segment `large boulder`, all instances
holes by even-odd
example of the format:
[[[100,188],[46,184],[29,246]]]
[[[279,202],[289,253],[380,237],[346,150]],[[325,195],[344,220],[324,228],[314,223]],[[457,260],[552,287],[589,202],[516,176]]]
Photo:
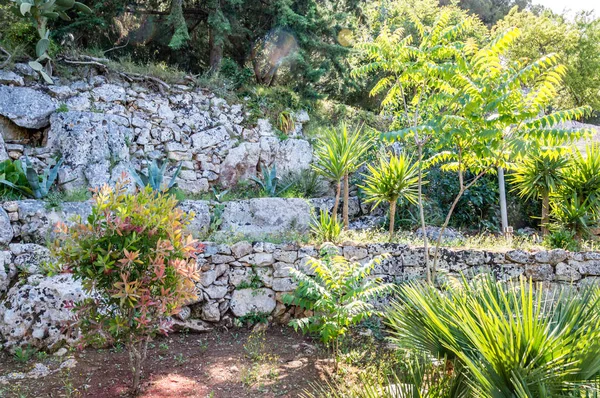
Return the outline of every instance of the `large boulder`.
[[[57,106],[53,99],[46,94],[32,88],[22,87],[0,86],[0,115],[5,116],[19,126],[31,129],[39,129],[45,127],[49,124],[50,115],[54,112]]]
[[[276,295],[274,291],[268,288],[254,289],[248,288],[246,289],[240,289],[233,292],[230,304],[231,310],[236,317],[241,317],[252,314],[270,314],[275,309],[276,303]]]
[[[80,282],[73,280],[72,275],[64,274],[50,277],[35,275],[30,276],[25,283],[13,286],[9,291],[5,299],[0,305],[0,336],[4,342],[5,348],[12,349],[21,346],[31,346],[43,349],[54,349],[63,342],[70,342],[74,339],[65,331],[64,325],[74,318],[70,305],[74,302],[80,301],[86,297]]]
[[[8,215],[4,209],[0,208],[0,247],[8,245],[12,240],[14,235],[13,230],[10,219]]]
[[[288,139],[281,142],[275,157],[275,164],[280,175],[298,174],[304,170],[309,169],[313,157],[312,148],[308,141],[300,139]]]
[[[245,142],[231,149],[221,165],[220,178],[221,185],[226,188],[235,185],[238,181],[245,180],[256,175],[258,165],[260,157],[260,145],[257,143],[251,143]]]
[[[60,182],[65,184],[66,190],[88,186],[94,187],[109,183],[114,183],[120,176],[130,168],[130,155],[128,146],[134,137],[126,118],[115,115],[86,112],[64,112],[55,114],[51,117],[51,128],[48,135],[48,146],[51,151],[61,154],[64,160],[63,166],[59,175]]]
[[[311,207],[306,200],[295,198],[257,198],[243,201],[228,202],[223,211],[221,231],[225,233],[231,232],[258,239],[267,235],[280,235],[292,232],[307,232],[311,221]]]

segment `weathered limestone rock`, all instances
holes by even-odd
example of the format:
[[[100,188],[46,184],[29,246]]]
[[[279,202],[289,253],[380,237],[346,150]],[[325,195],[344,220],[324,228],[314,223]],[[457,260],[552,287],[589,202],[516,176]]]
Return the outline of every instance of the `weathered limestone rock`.
[[[256,173],[260,155],[260,147],[258,143],[251,143],[245,142],[236,147],[231,149],[221,165],[221,172],[219,181],[223,187],[230,187],[236,184],[238,181],[247,180],[251,177],[256,176]]]
[[[192,146],[193,150],[197,153],[206,148],[220,146],[226,143],[230,138],[230,136],[226,129],[222,126],[220,126],[211,129],[194,134],[190,137],[192,142]]]
[[[191,211],[193,211],[195,215],[188,226],[188,230],[195,238],[202,236],[207,232],[210,225],[210,209],[207,201],[184,201],[179,204],[179,206],[182,210],[188,213]]]
[[[8,159],[10,159],[9,158],[4,140],[0,130],[0,162],[2,162]]]
[[[223,220],[221,228],[222,232],[234,231],[245,236],[258,238],[273,234],[287,234],[291,232],[307,232],[311,221],[311,209],[309,204],[305,200],[293,198],[289,199],[283,198],[259,198],[242,201],[230,202],[226,204],[223,214]]]
[[[132,131],[127,127],[128,123],[127,119],[113,115],[95,113],[91,112],[65,112],[54,114],[51,119],[51,128],[48,134],[48,146],[51,151],[62,154],[64,161],[59,178],[61,183],[68,183],[65,188],[69,188],[89,186],[96,187],[109,182],[114,183],[120,176],[122,171],[128,170],[130,157],[128,144],[132,139]]]
[[[18,87],[0,86],[0,114],[8,118],[19,126],[31,129],[39,129],[45,127],[49,124],[50,115],[56,110],[56,104],[51,97],[46,94],[34,89],[25,87]]]
[[[0,295],[4,294],[8,289],[17,274],[17,270],[16,266],[12,262],[12,253],[9,251],[0,251]]]
[[[14,234],[10,219],[7,213],[4,209],[0,208],[0,247],[8,245],[12,241]]]
[[[531,257],[531,256],[528,252],[521,250],[513,250],[506,253],[506,259],[512,262],[522,264],[526,264],[530,261]]]
[[[7,70],[1,69],[0,70],[0,84],[13,85],[18,86],[22,86],[24,85],[24,81],[22,77],[13,72]]]
[[[10,250],[14,256],[13,263],[17,270],[25,272],[27,274],[38,274],[43,272],[43,266],[48,263],[51,263],[53,260],[49,249],[43,246],[29,243],[23,244],[15,244],[10,244]]]
[[[234,291],[231,298],[230,307],[233,313],[237,317],[241,317],[253,313],[265,313],[269,314],[274,310],[276,305],[275,294],[273,290],[267,288],[257,289],[252,289],[248,288]]]
[[[541,251],[535,254],[534,258],[536,262],[542,263],[546,263],[550,264],[555,265],[563,261],[567,258],[567,252],[562,249],[556,249],[552,250],[546,251]]]
[[[85,294],[79,281],[74,281],[70,275],[59,275],[51,277],[46,277],[39,275],[34,275],[29,277],[25,283],[13,286],[8,293],[6,298],[0,305],[0,335],[4,341],[4,346],[9,349],[27,345],[35,347],[52,349],[62,342],[71,340],[61,330],[66,322],[72,319],[73,315],[68,303],[80,301],[85,298]]]
[[[300,139],[288,139],[281,142],[275,157],[275,162],[279,175],[283,176],[293,174],[298,174],[304,170],[308,170],[312,161],[313,156],[312,151],[312,147],[308,141]]]

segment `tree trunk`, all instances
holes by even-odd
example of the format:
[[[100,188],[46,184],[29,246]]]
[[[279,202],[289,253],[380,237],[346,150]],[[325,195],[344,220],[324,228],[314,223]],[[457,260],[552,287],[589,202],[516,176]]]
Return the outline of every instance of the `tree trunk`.
[[[501,225],[502,223],[501,230],[503,235],[507,238],[508,232],[508,220],[507,207],[505,185],[504,170],[501,166],[498,169],[499,195],[501,218]]]
[[[132,395],[135,396],[139,395],[142,373],[142,369],[143,363],[146,359],[148,343],[149,340],[146,337],[145,339],[137,343],[132,342],[132,343],[127,344],[129,354],[130,366],[132,373]]]
[[[390,222],[389,229],[390,241],[391,241],[394,235],[395,225],[395,218],[397,202],[397,198],[396,200],[390,202]]]
[[[449,221],[457,204],[464,193],[467,189],[461,188],[458,195],[455,198],[447,215],[443,225],[440,229],[434,253],[434,260],[432,270],[432,280],[435,281],[436,276],[436,272],[438,261],[438,252],[440,247],[443,234],[449,223]]]
[[[209,31],[209,44],[210,52],[209,59],[210,71],[214,73],[220,70],[221,63],[223,56],[223,43],[221,38],[215,38],[215,33],[213,27]]]
[[[426,277],[427,283],[432,284],[432,277],[429,259],[428,242],[428,238],[426,232],[426,226],[424,214],[424,210],[422,190],[423,182],[422,164],[423,154],[423,149],[422,145],[418,145],[418,203],[421,225],[422,233],[424,244],[424,258],[426,270]]]
[[[344,176],[344,191],[343,212],[343,218],[344,228],[346,231],[349,227],[349,175],[347,172]]]
[[[332,217],[337,220],[337,216],[339,203],[341,191],[341,181],[337,181],[336,194],[333,208],[332,213]]]
[[[550,219],[549,221],[550,207],[550,202],[549,193],[544,193],[542,199],[542,212],[541,225],[542,235],[544,236],[548,235],[549,231],[548,226]]]

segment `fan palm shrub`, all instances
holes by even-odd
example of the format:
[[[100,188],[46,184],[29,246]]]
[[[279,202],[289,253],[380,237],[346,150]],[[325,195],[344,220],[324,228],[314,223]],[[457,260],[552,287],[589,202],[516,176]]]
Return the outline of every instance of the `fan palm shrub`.
[[[404,199],[412,203],[417,203],[419,178],[417,165],[412,163],[412,159],[404,154],[396,155],[392,153],[380,156],[377,165],[367,165],[369,174],[365,175],[364,186],[361,186],[367,198],[366,203],[372,202],[375,207],[386,201],[389,205],[390,217],[389,234],[391,239],[394,233],[395,216],[397,203],[399,199]]]
[[[568,196],[574,193],[580,198],[588,201],[592,207],[600,208],[600,144],[594,143],[586,146],[584,153],[579,151],[575,151],[568,168],[565,173],[564,183],[562,191]]]
[[[332,214],[334,218],[337,217],[338,210],[341,193],[341,182],[344,178],[345,191],[344,189],[344,205],[343,212],[344,226],[348,228],[349,175],[357,170],[364,162],[363,158],[365,154],[372,145],[373,141],[372,137],[368,134],[363,134],[360,128],[351,133],[346,125],[342,124],[339,129],[326,129],[317,140],[315,148],[315,160],[313,167],[316,172],[333,181],[336,183],[336,194]]]
[[[312,221],[311,227],[311,231],[318,240],[322,242],[337,242],[338,239],[342,231],[341,225],[337,217],[332,217],[327,211],[321,210],[320,211],[319,217],[314,217]]]
[[[464,281],[441,291],[431,286],[416,282],[403,285],[398,290],[399,300],[393,303],[387,315],[387,322],[391,329],[394,343],[406,350],[424,351],[435,358],[457,361],[453,371],[461,374],[467,381],[470,396],[485,397],[579,397],[586,393],[597,393],[597,381],[600,374],[600,296],[598,287],[587,287],[576,293],[573,289],[549,290],[524,281],[514,284],[497,282],[488,274],[470,283]]]
[[[382,257],[377,257],[364,264],[349,261],[337,254],[338,248],[330,244],[325,244],[321,250],[321,259],[310,259],[307,265],[310,271],[306,272],[291,268],[290,273],[298,285],[294,292],[283,297],[284,304],[298,306],[305,311],[306,317],[294,319],[290,322],[291,326],[304,332],[318,334],[323,342],[333,349],[336,367],[336,371],[340,339],[347,333],[350,327],[373,315],[378,313],[373,303],[374,300],[391,291],[392,285],[370,276],[374,268],[382,261]]]

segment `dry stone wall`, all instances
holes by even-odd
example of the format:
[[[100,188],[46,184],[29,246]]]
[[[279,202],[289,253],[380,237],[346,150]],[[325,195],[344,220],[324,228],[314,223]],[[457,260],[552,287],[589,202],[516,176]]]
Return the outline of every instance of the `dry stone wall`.
[[[143,171],[153,159],[170,161],[170,174],[181,161],[182,167],[178,182],[180,189],[194,194],[208,191],[210,186],[218,185],[226,188],[257,175],[262,167],[277,165],[280,175],[297,173],[308,168],[312,160],[312,149],[310,143],[302,137],[302,125],[310,119],[304,111],[294,114],[296,128],[282,141],[266,118],[250,123],[244,104],[232,104],[201,88],[182,85],[172,86],[169,91],[159,92],[146,86],[99,76],[73,81],[60,81],[54,86],[40,85],[38,81],[7,71],[0,71],[0,160],[21,158],[26,154],[40,170],[56,161],[56,156],[65,159],[59,174],[59,181],[66,190],[97,186],[107,183],[113,183],[132,168]],[[17,70],[27,69],[27,65],[18,65]]]

